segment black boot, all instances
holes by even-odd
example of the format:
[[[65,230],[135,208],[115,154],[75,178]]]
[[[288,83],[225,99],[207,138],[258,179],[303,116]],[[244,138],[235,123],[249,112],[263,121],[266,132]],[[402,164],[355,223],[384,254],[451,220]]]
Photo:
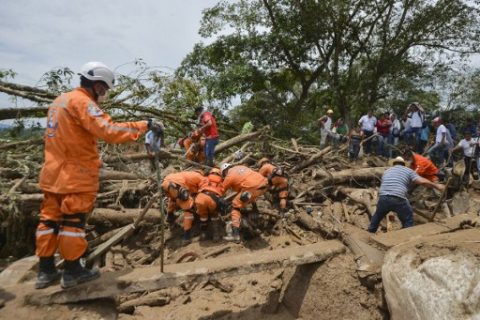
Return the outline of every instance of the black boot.
[[[69,261],[65,259],[65,267],[61,281],[61,287],[65,289],[73,287],[81,283],[87,282],[95,279],[99,277],[100,273],[98,269],[87,269],[81,266],[79,260]]]
[[[208,228],[208,223],[206,222],[201,222],[200,227],[201,234],[200,235],[200,240],[203,241],[207,240],[209,239]]]
[[[39,266],[39,271],[35,285],[35,289],[42,289],[47,287],[51,285],[60,279],[61,274],[57,270],[54,263],[54,256],[50,257],[40,257]]]
[[[221,240],[221,229],[220,222],[217,218],[216,220],[211,220],[212,230],[212,241],[217,242]]]
[[[182,245],[185,245],[183,246],[190,244],[192,242],[191,237],[191,230],[185,230],[183,236]]]
[[[224,237],[224,240],[230,241],[238,244],[241,242],[240,233],[240,229],[236,227],[233,227],[232,230],[232,235],[228,235]]]

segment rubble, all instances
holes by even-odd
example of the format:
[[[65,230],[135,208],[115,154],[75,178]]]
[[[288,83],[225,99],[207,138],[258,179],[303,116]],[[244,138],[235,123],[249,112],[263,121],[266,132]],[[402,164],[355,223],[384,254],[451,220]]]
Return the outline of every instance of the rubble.
[[[63,291],[57,286],[34,293],[32,281],[35,275],[35,259],[19,260],[8,267],[0,276],[0,298],[6,303],[0,311],[0,317],[25,314],[42,307],[31,305],[49,303],[53,313],[61,318],[67,308],[56,304],[89,300],[75,311],[76,315],[92,318],[146,319],[150,317],[170,319],[238,319],[247,318],[280,319],[356,318],[361,319],[381,319],[389,314],[401,319],[399,312],[415,308],[407,305],[411,299],[399,299],[413,294],[398,286],[399,279],[391,275],[401,271],[400,264],[409,262],[402,250],[411,242],[421,243],[458,234],[466,235],[463,241],[477,241],[474,234],[462,230],[478,228],[478,195],[473,187],[466,191],[449,188],[444,204],[440,204],[441,195],[418,188],[411,200],[416,213],[416,227],[402,230],[398,219],[388,225],[384,221],[379,234],[371,235],[365,230],[375,209],[379,183],[387,164],[385,160],[374,156],[365,156],[357,163],[348,162],[345,148],[334,149],[303,145],[296,140],[271,142],[267,127],[257,131],[227,139],[217,147],[217,160],[234,161],[233,152],[242,150],[245,156],[235,162],[253,166],[260,157],[266,156],[286,170],[292,183],[289,209],[285,214],[272,205],[269,193],[258,201],[258,214],[249,208],[243,213],[247,222],[242,245],[198,240],[198,230],[194,229],[194,242],[182,247],[180,227],[167,230],[165,238],[165,274],[161,274],[159,266],[161,242],[159,232],[160,211],[158,207],[156,175],[149,170],[148,159],[140,144],[115,147],[101,145],[104,171],[96,207],[88,219],[89,263],[101,267],[103,274],[100,279],[75,289]],[[33,254],[34,235],[42,195],[36,181],[42,162],[43,145],[35,138],[27,143],[0,142],[1,228],[7,240],[1,252],[2,256],[24,257]],[[191,168],[192,164],[183,160],[182,153],[175,149],[164,149],[161,155],[162,177],[171,172]],[[335,250],[321,258],[300,257],[302,250],[335,242]],[[471,295],[464,295],[465,308],[473,315],[477,307],[473,301],[475,292],[473,282]],[[287,252],[286,256],[274,263],[263,261],[260,256],[271,259],[279,252]],[[211,264],[233,262],[231,269],[211,269]],[[404,313],[405,317],[416,314],[436,316],[425,306],[426,313]],[[476,256],[478,270],[478,252],[473,252],[468,258],[472,264]],[[423,245],[422,252],[434,250],[434,245]],[[455,243],[450,245],[455,252],[464,245]],[[401,279],[407,279],[408,273],[404,265]],[[186,272],[181,276],[171,276],[182,270]],[[258,255],[248,263],[245,257]],[[388,305],[383,298],[384,286]]]

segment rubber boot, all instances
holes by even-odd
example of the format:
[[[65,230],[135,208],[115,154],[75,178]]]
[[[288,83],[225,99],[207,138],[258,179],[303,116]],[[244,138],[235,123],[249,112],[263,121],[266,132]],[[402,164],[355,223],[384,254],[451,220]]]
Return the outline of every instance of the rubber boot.
[[[166,219],[169,226],[172,227],[175,225],[176,218],[174,213],[168,213],[167,215],[167,219]]]
[[[213,220],[211,221],[212,233],[212,241],[216,242],[220,241],[221,237],[220,233],[221,234],[220,222],[217,218],[217,220]]]
[[[187,245],[191,243],[192,242],[191,239],[191,229],[189,230],[185,230],[183,236],[182,244],[185,245]]]
[[[98,269],[87,269],[81,266],[79,260],[72,260],[74,261],[65,260],[65,267],[61,281],[61,287],[64,289],[70,288],[82,283],[90,281],[96,279],[101,275]]]
[[[54,261],[54,256],[50,257],[40,257],[39,266],[39,271],[35,285],[35,289],[42,289],[47,287],[53,284],[60,279],[61,275],[56,268]]]
[[[224,240],[230,241],[238,244],[239,242],[240,244],[240,229],[237,227],[233,227],[232,230],[232,234],[224,237]]]
[[[200,227],[201,234],[200,235],[200,241],[204,241],[209,239],[208,228],[208,223],[206,222],[201,222]]]

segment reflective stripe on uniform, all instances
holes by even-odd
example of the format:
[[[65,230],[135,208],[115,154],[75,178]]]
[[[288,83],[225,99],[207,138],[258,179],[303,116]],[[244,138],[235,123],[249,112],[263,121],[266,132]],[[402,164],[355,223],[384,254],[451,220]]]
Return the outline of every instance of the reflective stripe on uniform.
[[[60,231],[58,235],[61,236],[61,235],[71,237],[83,237],[83,239],[86,235],[85,232],[80,232],[64,231]]]
[[[193,220],[194,219],[193,215],[191,216],[184,216],[184,219],[187,220]]]
[[[54,233],[54,229],[47,229],[45,230],[37,230],[36,233],[36,237],[44,236],[45,235],[52,234]]]
[[[200,221],[204,222],[207,221],[208,221],[208,216],[207,218],[203,217],[200,217]]]
[[[108,128],[114,131],[120,131],[131,132],[135,133],[139,132],[139,130],[134,128],[121,127],[119,126],[112,125],[106,120],[102,118],[96,118],[100,120],[100,122]]]

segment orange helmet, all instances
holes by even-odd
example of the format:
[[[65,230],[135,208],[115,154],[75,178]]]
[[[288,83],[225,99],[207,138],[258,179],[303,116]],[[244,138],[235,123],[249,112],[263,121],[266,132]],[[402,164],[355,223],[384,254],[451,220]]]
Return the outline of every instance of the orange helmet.
[[[269,162],[271,161],[267,158],[265,157],[261,159],[260,159],[257,164],[258,166],[259,167],[260,167],[264,164]]]

